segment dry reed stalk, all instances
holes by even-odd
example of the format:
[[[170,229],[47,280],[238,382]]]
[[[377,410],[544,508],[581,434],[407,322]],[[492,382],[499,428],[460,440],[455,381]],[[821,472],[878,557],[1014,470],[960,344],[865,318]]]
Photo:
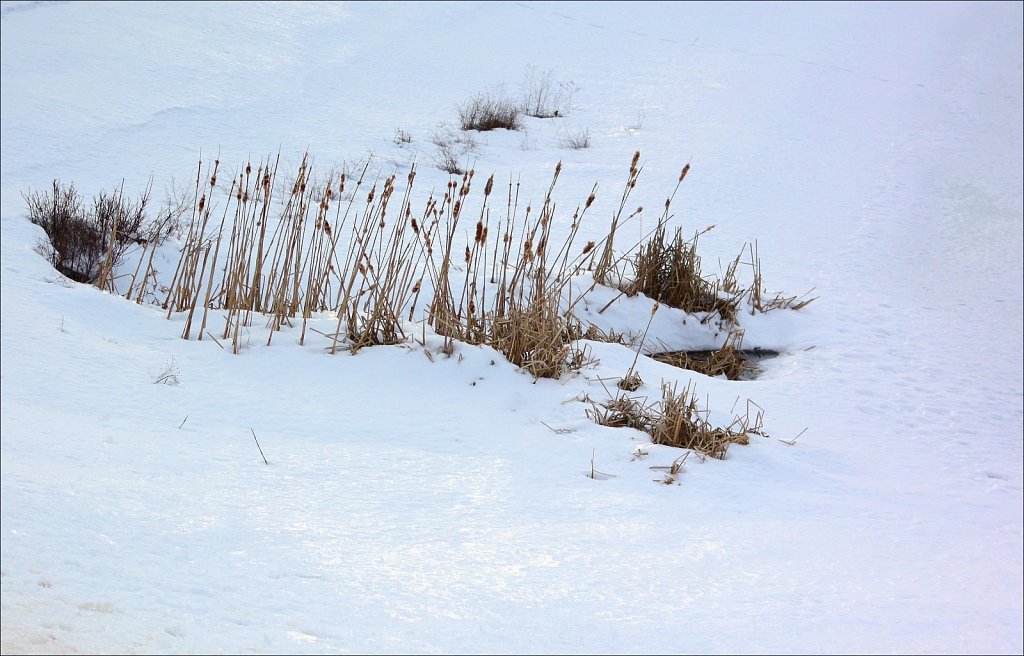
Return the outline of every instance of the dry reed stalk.
[[[608,278],[612,271],[615,259],[613,250],[615,235],[630,195],[635,186],[642,168],[638,166],[640,158],[640,151],[636,151],[632,159],[626,183],[624,187],[619,206],[613,215],[610,227],[604,241],[604,247],[594,271],[594,280],[601,285],[607,285]],[[638,213],[634,212],[630,218]]]

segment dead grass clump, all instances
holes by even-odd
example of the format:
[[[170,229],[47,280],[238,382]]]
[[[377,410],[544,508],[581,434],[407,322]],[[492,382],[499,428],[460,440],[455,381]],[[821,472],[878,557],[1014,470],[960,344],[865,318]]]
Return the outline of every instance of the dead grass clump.
[[[621,394],[605,403],[598,403],[588,398],[592,408],[587,410],[587,416],[600,425],[617,428],[624,427],[632,428],[645,432],[649,432],[652,421],[651,408],[641,400],[624,394]]]
[[[741,421],[738,417],[731,426],[724,428],[712,426],[707,417],[708,411],[699,410],[693,387],[688,386],[678,393],[676,385],[662,382],[662,399],[655,410],[648,430],[654,443],[694,450],[704,455],[723,460],[731,444],[749,444],[749,436],[754,433],[760,434],[760,414],[756,419],[754,427],[750,426],[749,414]]]
[[[742,340],[742,331],[731,331],[721,349],[698,353],[685,351],[651,354],[652,359],[681,368],[698,372],[708,376],[715,377],[723,375],[730,380],[739,380],[742,376],[751,366],[745,357],[741,348]]]
[[[727,268],[722,283],[722,289],[737,298],[737,307],[745,297],[751,314],[758,312],[765,313],[773,310],[784,309],[799,310],[814,301],[817,297],[805,298],[813,289],[801,296],[789,296],[780,292],[770,293],[766,290],[763,283],[761,263],[756,240],[754,243],[745,245],[738,256]],[[744,288],[738,284],[736,274],[737,269],[741,263],[749,266],[752,271],[752,281],[748,288]],[[742,262],[743,254],[749,251],[749,261]]]
[[[582,338],[594,341],[621,344],[626,346],[630,346],[636,342],[637,338],[626,333],[617,331],[613,329],[603,330],[594,324],[590,324],[584,332]]]
[[[716,313],[728,322],[734,322],[736,317],[736,299],[721,295],[719,283],[703,276],[701,270],[701,259],[697,252],[697,244],[701,232],[688,239],[684,238],[681,228],[677,229],[671,239],[666,239],[665,223],[660,222],[651,239],[642,245],[632,262],[633,272],[632,281],[623,288],[629,296],[638,292],[669,306],[681,309],[689,313]]]
[[[634,371],[629,371],[625,377],[621,378],[617,384],[618,387],[626,391],[633,392],[643,385],[643,381],[639,374]]]
[[[557,378],[571,369],[579,366],[583,358],[582,353],[574,346],[574,341],[580,333],[579,329],[563,316],[559,310],[559,297],[553,294],[541,294],[525,305],[511,305],[504,316],[493,320],[487,342],[494,348],[502,353],[512,363],[522,368],[537,378]]]
[[[591,407],[587,412],[588,417],[599,424],[611,427],[629,427],[648,433],[653,443],[692,450],[703,456],[723,459],[731,444],[749,444],[750,435],[765,435],[762,429],[763,414],[757,406],[750,401],[744,415],[737,415],[728,427],[716,427],[708,420],[709,410],[699,408],[694,388],[690,384],[679,393],[676,384],[662,381],[662,400],[651,404],[621,392],[606,403],[598,403],[587,397]],[[757,413],[751,414],[751,407],[757,408]]]
[[[497,129],[520,130],[521,105],[499,90],[477,94],[461,105],[458,110],[460,128],[465,131],[489,131]]]

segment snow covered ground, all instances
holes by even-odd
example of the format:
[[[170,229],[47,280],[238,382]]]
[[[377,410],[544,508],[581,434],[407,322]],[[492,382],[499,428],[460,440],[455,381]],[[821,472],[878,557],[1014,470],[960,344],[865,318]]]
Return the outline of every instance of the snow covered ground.
[[[2,415],[0,419],[2,652],[868,652],[1019,653],[1023,650],[1024,422],[1022,4],[746,4],[604,3],[214,4],[3,2],[1,20]],[[740,396],[764,407],[767,437],[731,449],[725,461],[689,459],[675,486],[654,482],[681,451],[645,445],[643,433],[591,423],[578,397],[603,393],[599,379],[624,375],[635,354],[621,345],[589,344],[596,363],[560,380],[532,380],[490,349],[460,344],[451,358],[427,358],[421,345],[378,347],[332,357],[287,329],[265,348],[254,329],[250,347],[235,357],[211,342],[182,341],[180,319],[62,279],[34,250],[43,231],[27,222],[21,192],[71,180],[84,193],[192,178],[199,150],[233,167],[275,151],[296,161],[307,148],[326,166],[368,156],[386,173],[420,161],[423,193],[448,179],[431,166],[430,132],[470,95],[502,84],[514,92],[529,64],[579,86],[564,119],[528,119],[525,133],[481,134],[475,155],[478,176],[520,174],[527,194],[539,203],[556,162],[564,160],[558,198],[572,208],[600,185],[585,233],[603,236],[633,152],[641,149],[645,168],[633,199],[658,208],[687,161],[694,166],[673,207],[687,232],[716,223],[700,244],[710,266],[757,239],[768,287],[821,297],[805,309],[747,323],[746,345],[781,349],[753,382],[712,379],[642,358],[637,366],[652,398],[662,378],[689,382],[723,416]],[[651,302],[626,298],[612,314],[642,330]],[[561,149],[565,135],[586,128],[590,149]],[[179,385],[152,384],[173,360]],[[398,127],[414,138],[402,147],[392,141]]]

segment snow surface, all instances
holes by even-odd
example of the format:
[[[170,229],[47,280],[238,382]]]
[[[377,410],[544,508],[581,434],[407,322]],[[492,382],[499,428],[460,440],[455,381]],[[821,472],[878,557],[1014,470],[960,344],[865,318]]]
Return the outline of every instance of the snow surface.
[[[4,652],[867,652],[1022,653],[1023,439],[1024,419],[1022,9],[1020,3],[748,4],[601,3],[215,4],[3,2],[1,89],[2,442],[2,648]],[[781,349],[753,382],[712,379],[641,358],[637,367],[652,398],[661,379],[693,381],[720,421],[748,397],[764,408],[768,437],[731,450],[726,461],[689,459],[675,486],[654,482],[682,451],[646,445],[643,433],[592,424],[578,399],[626,372],[635,354],[623,346],[588,343],[595,363],[559,381],[534,381],[487,348],[459,345],[451,359],[425,353],[438,343],[373,348],[333,358],[287,329],[265,348],[254,328],[249,347],[236,357],[210,343],[180,340],[181,321],[86,286],[67,283],[33,250],[43,232],[27,222],[21,193],[60,178],[86,192],[191,178],[198,153],[218,152],[227,167],[277,151],[296,162],[306,147],[326,166],[367,157],[384,173],[421,161],[421,194],[447,180],[429,167],[431,128],[455,117],[455,103],[500,83],[514,91],[528,63],[580,85],[565,119],[527,119],[527,132],[480,135],[477,174],[518,175],[538,203],[557,160],[565,161],[558,196],[572,208],[598,183],[598,198],[584,233],[602,236],[634,150],[641,149],[645,168],[633,199],[659,207],[686,161],[694,166],[675,203],[676,223],[690,231],[717,224],[701,243],[706,262],[731,260],[744,242],[757,239],[768,287],[821,296],[806,309],[745,321],[746,345]],[[651,333],[682,346],[706,342],[660,310]],[[643,330],[651,302],[637,297],[612,306],[613,320]],[[558,148],[561,134],[589,128],[594,147],[579,151]],[[152,384],[173,359],[179,385]],[[405,149],[391,142],[399,126],[415,138]]]

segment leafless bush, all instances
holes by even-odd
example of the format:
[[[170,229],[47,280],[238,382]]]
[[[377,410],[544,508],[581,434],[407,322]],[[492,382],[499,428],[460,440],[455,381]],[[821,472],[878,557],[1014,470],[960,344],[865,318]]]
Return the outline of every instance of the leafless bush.
[[[103,237],[97,226],[90,221],[81,196],[72,183],[65,187],[57,180],[52,182],[52,192],[30,192],[22,195],[28,207],[28,217],[31,222],[41,227],[49,238],[50,248],[41,247],[38,251],[46,256],[54,268],[67,277],[78,282],[89,282],[94,279],[99,260],[103,252]]]
[[[397,146],[402,147],[409,144],[413,141],[412,135],[408,132],[398,127],[393,138],[393,141]]]
[[[112,193],[101,191],[93,200],[91,207],[86,207],[81,196],[72,183],[65,187],[59,180],[53,180],[51,192],[30,192],[23,195],[28,208],[28,219],[43,228],[50,241],[51,248],[41,250],[57,270],[69,278],[81,282],[94,282],[103,287],[109,281],[112,273],[132,247],[161,241],[179,226],[184,207],[170,199],[167,207],[153,220],[146,218],[152,193],[149,185],[134,201],[124,194],[123,187]]]
[[[430,132],[430,140],[435,146],[433,157],[435,165],[441,170],[454,175],[461,175],[465,173],[461,160],[478,149],[478,144],[475,138],[469,133],[454,130],[450,125],[443,123]]]
[[[521,89],[523,113],[529,116],[539,118],[550,118],[564,116],[570,111],[573,96],[579,88],[573,81],[555,81],[553,69],[541,69],[534,65],[530,65],[526,67]]]
[[[558,144],[560,148],[576,150],[586,149],[591,147],[591,138],[589,129],[584,128],[574,131],[566,132],[559,135],[558,140]]]

